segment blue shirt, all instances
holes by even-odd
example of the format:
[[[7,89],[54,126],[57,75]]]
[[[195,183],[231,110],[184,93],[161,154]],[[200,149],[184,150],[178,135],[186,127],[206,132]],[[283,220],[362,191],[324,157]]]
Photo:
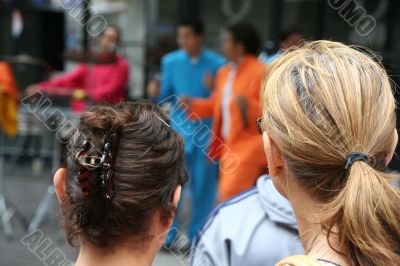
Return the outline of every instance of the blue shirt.
[[[269,55],[265,53],[261,53],[259,57],[260,61],[266,64],[270,64],[277,59],[282,56],[282,52],[280,51],[277,52],[273,54]]]
[[[208,142],[210,138],[211,122],[210,118],[199,121],[188,120],[186,111],[178,108],[174,105],[177,99],[182,96],[200,98],[208,98],[210,95],[210,89],[205,86],[204,79],[208,73],[215,77],[217,71],[226,61],[222,56],[205,48],[203,48],[200,54],[197,58],[193,58],[187,54],[184,50],[180,49],[169,53],[162,58],[161,73],[161,88],[160,95],[157,102],[160,103],[171,102],[173,105],[173,109],[170,114],[173,128],[182,136],[185,142],[185,151],[189,152],[194,148],[194,144],[199,144],[196,146],[205,146],[204,141]],[[202,143],[197,143],[201,137]]]

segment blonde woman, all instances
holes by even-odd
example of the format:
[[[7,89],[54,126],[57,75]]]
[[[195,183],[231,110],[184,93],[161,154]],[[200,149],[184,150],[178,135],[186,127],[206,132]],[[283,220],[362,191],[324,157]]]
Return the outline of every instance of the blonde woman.
[[[396,130],[395,102],[387,74],[379,64],[362,52],[339,43],[326,41],[317,41],[305,45],[301,48],[286,54],[272,65],[264,83],[262,95],[263,117],[258,123],[263,135],[263,142],[269,168],[269,172],[278,191],[292,203],[298,224],[301,241],[308,257],[317,260],[316,265],[365,266],[400,265],[400,191],[389,182],[399,176],[389,173],[386,167],[393,155],[398,138]],[[308,265],[296,263],[296,259],[291,259],[286,265]],[[282,261],[279,265],[285,265]]]

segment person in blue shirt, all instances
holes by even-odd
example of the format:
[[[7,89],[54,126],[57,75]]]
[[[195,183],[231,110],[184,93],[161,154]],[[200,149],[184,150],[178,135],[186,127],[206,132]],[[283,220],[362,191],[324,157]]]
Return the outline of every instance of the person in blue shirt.
[[[191,198],[191,214],[187,234],[190,242],[191,242],[213,208],[216,197],[217,178],[218,166],[207,157],[209,143],[211,136],[211,119],[204,120],[189,118],[186,109],[178,106],[178,98],[185,97],[208,98],[212,91],[213,78],[218,70],[226,61],[222,56],[202,46],[204,31],[204,25],[198,20],[184,20],[179,23],[177,29],[177,41],[179,49],[166,54],[162,59],[161,66],[161,86],[148,86],[148,95],[160,104],[173,106],[170,114],[173,128],[183,137],[185,144],[185,163],[189,173],[189,184],[187,189]],[[166,245],[171,246],[176,238],[176,234],[179,229],[179,223],[176,219],[166,241]]]
[[[303,31],[301,29],[297,28],[292,28],[281,33],[279,37],[279,50],[274,53],[270,54],[266,53],[266,51],[262,52],[259,57],[260,60],[264,63],[269,65],[270,64],[281,56],[282,56],[283,52],[287,50],[292,49],[295,47],[299,47],[304,41],[303,35]]]

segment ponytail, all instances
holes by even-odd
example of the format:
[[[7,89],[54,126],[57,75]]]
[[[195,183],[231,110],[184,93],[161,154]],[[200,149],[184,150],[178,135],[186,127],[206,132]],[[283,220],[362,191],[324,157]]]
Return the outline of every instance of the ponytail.
[[[398,265],[400,261],[400,194],[398,189],[392,186],[388,181],[394,178],[391,174],[378,171],[373,168],[366,163],[359,161],[352,166],[342,189],[336,197],[328,204],[324,207],[329,213],[327,217],[330,217],[323,224],[329,238],[330,234],[337,234],[337,238],[339,243],[340,253],[347,257],[353,266],[370,265]]]

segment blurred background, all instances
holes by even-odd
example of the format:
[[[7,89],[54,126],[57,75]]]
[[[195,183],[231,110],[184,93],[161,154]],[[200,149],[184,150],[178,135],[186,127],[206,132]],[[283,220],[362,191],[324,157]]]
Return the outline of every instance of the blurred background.
[[[264,45],[259,57],[267,57],[277,52],[284,37],[300,34],[304,40],[329,39],[368,47],[381,58],[396,88],[399,80],[400,66],[400,17],[397,13],[400,8],[400,2],[393,0],[369,0],[347,1],[345,7],[338,8],[341,1],[317,0],[0,0],[0,61],[6,62],[12,71],[15,81],[17,104],[17,131],[0,129],[1,146],[0,179],[0,265],[46,265],[38,255],[31,252],[20,240],[30,232],[40,229],[50,240],[52,247],[60,248],[72,262],[78,254],[66,244],[64,235],[58,224],[58,207],[51,184],[52,175],[59,164],[63,145],[59,145],[64,133],[50,130],[54,117],[47,117],[42,121],[23,105],[21,99],[29,85],[43,81],[74,68],[80,62],[90,62],[75,55],[83,54],[95,45],[96,27],[101,27],[104,22],[118,26],[121,32],[121,40],[117,50],[129,63],[129,80],[126,90],[127,99],[147,98],[146,87],[148,82],[159,77],[161,57],[177,48],[175,36],[176,25],[183,18],[196,18],[205,23],[205,45],[213,50],[222,52],[221,41],[226,26],[241,22],[251,23],[262,36]],[[79,117],[69,109],[70,97],[53,97],[50,108],[61,111],[72,122]],[[185,265],[187,261],[186,255],[161,252],[154,265]],[[12,108],[4,101],[0,101],[1,121]],[[395,156],[390,168],[397,170],[400,166],[399,157]],[[0,83],[3,74],[0,70]]]

